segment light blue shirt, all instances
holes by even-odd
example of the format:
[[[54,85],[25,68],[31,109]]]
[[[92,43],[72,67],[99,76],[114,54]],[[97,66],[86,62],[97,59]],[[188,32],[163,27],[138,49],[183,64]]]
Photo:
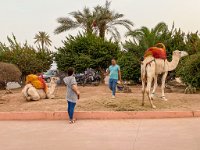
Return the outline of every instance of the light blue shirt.
[[[117,65],[113,65],[115,66],[112,65],[110,66],[109,67],[110,77],[111,79],[115,79],[118,80],[119,76],[118,78],[118,73],[120,69],[121,68]]]

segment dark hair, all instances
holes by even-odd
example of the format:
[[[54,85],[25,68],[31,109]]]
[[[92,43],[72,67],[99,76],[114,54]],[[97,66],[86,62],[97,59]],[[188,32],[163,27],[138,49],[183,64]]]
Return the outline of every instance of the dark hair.
[[[67,71],[68,76],[69,76],[73,75],[74,71],[74,68],[70,67],[69,67]]]
[[[113,61],[117,62],[118,61],[114,58],[113,57],[111,61]]]

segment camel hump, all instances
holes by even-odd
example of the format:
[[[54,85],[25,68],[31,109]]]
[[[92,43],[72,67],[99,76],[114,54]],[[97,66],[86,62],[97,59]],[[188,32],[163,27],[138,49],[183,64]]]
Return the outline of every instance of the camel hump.
[[[145,52],[144,57],[145,58],[149,56],[153,56],[154,58],[165,59],[167,58],[165,45],[163,43],[159,43],[157,44],[153,47],[148,48]]]
[[[155,47],[164,49],[165,51],[166,49],[166,48],[164,44],[162,43],[157,43],[155,46]]]
[[[47,90],[47,87],[45,82],[43,78],[42,80],[42,78],[37,76],[38,75],[30,74],[26,77],[26,83],[28,84],[29,83],[33,85],[36,89],[44,89],[46,93]]]

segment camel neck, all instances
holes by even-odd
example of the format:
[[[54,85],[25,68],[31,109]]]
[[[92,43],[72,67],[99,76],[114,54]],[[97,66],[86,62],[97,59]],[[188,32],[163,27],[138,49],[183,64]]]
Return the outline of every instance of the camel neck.
[[[179,62],[180,58],[179,58],[176,56],[172,56],[172,61],[170,62],[168,62],[168,71],[170,71],[174,70],[177,66]]]

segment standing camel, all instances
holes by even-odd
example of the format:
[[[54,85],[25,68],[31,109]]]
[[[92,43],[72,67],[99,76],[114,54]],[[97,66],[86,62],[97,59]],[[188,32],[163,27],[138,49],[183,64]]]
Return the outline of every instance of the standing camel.
[[[152,101],[157,87],[157,78],[159,74],[162,74],[162,81],[161,88],[162,96],[161,98],[166,101],[167,101],[164,91],[165,86],[165,82],[168,72],[174,70],[177,66],[179,62],[180,58],[188,55],[188,53],[184,51],[175,50],[172,55],[172,61],[170,62],[165,59],[158,59],[151,56],[146,57],[144,60],[141,64],[141,71],[142,89],[142,107],[144,104],[144,97],[145,91],[146,91],[149,100],[152,107],[152,108],[156,108]],[[154,81],[154,85],[152,93],[151,92],[151,87],[152,81]]]

